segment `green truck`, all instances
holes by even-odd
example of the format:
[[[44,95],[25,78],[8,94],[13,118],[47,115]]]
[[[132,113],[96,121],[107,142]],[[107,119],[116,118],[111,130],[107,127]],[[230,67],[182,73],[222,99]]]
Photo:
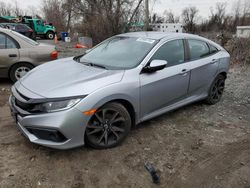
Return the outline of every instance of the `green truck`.
[[[33,18],[30,16],[22,16],[18,17],[8,16],[0,16],[0,21],[3,22],[4,22],[5,19],[5,22],[16,23],[21,23],[26,24],[31,28],[32,28],[36,35],[37,36],[49,39],[54,39],[56,31],[54,26],[50,24],[45,24],[43,21],[43,20],[37,18]]]

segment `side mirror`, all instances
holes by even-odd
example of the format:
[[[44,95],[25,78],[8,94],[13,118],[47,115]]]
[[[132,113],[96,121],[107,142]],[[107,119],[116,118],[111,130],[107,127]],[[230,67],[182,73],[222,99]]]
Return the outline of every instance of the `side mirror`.
[[[159,70],[161,70],[165,68],[167,64],[167,61],[163,60],[154,60],[149,63],[151,64],[143,68],[143,72],[146,73],[150,73],[155,72]]]

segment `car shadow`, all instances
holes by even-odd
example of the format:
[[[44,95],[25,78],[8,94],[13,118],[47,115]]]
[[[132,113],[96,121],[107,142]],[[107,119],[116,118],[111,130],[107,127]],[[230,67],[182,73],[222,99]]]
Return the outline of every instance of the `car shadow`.
[[[4,78],[0,78],[0,87],[9,86],[13,85],[13,83],[10,79]]]
[[[207,106],[204,102],[204,101],[200,100],[202,101],[197,101],[192,103],[176,109],[170,111],[162,114],[158,116],[148,120],[142,122],[132,128],[132,130],[137,130],[142,129],[146,127],[152,126],[156,123],[153,122],[158,122],[165,118],[173,118],[173,116],[175,116],[184,112],[188,112],[188,111],[193,109],[194,108],[198,107],[199,108],[203,106]]]

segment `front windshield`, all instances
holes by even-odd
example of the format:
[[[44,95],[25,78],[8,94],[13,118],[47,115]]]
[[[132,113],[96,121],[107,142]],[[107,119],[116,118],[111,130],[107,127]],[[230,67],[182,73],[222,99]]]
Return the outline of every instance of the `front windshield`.
[[[12,33],[13,34],[25,41],[32,45],[34,45],[34,46],[39,44],[39,43],[21,34],[14,31],[11,31]]]
[[[109,39],[103,42],[81,58],[79,62],[86,63],[90,63],[105,67],[105,68],[112,69],[127,69],[132,68],[138,65],[157,42],[156,40],[149,39],[145,38],[141,38],[121,36],[117,36]]]

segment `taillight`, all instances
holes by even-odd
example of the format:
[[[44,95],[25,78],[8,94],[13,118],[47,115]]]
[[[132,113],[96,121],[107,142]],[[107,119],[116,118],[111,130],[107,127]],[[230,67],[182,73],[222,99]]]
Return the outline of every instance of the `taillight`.
[[[29,29],[28,32],[33,32],[33,30],[31,29]]]
[[[52,53],[51,51],[50,57],[53,59],[57,59],[58,55],[58,52],[57,51],[53,51]]]

